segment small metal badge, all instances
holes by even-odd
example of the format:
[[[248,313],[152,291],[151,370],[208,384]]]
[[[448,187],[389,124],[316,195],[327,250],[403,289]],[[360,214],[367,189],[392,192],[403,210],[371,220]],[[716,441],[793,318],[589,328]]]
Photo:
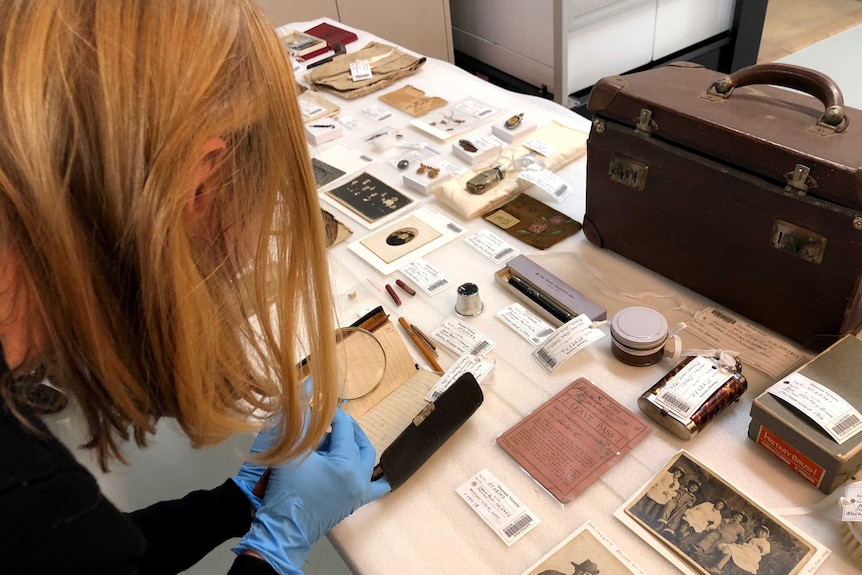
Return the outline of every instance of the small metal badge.
[[[523,119],[523,112],[518,114],[514,115],[507,119],[504,124],[504,128],[509,129],[507,130],[512,130],[518,127],[521,123]]]
[[[771,246],[778,250],[813,264],[821,264],[827,244],[827,237],[817,233],[782,220],[776,220],[773,227],[771,241]]]
[[[609,169],[609,173],[611,180],[632,188],[644,190],[648,173],[648,166],[639,163],[631,160],[616,156],[611,159]]]

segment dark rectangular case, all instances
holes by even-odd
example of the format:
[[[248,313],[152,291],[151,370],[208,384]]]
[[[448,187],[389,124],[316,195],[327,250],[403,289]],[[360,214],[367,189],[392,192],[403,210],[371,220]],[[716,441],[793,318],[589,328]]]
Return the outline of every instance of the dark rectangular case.
[[[595,113],[588,142],[585,235],[595,245],[610,249],[814,350],[824,349],[842,335],[858,331],[862,322],[860,279],[862,253],[862,113],[844,105],[840,90],[829,78],[810,69],[774,64],[748,67],[728,77],[691,63],[679,63],[647,71],[601,79],[593,89],[588,107]]]
[[[428,403],[422,410],[391,444],[384,450],[374,471],[374,479],[384,475],[394,490],[401,486],[464,424],[483,402],[483,394],[478,383],[473,375],[468,372],[462,375],[432,403]]]

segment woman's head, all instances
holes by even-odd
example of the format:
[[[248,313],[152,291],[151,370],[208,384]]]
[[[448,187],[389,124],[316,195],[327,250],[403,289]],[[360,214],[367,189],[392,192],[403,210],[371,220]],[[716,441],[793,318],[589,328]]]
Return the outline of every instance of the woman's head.
[[[16,290],[25,292],[28,322],[44,330],[44,342],[30,345],[18,369],[49,361],[63,386],[79,400],[104,463],[109,453],[119,454],[113,435],[143,439],[159,415],[175,416],[196,445],[209,444],[248,427],[252,409],[287,410],[282,422],[288,439],[275,450],[286,456],[301,435],[303,411],[295,366],[306,353],[313,358],[315,414],[301,449],[311,447],[328,424],[334,409],[333,330],[322,227],[288,60],[270,25],[258,13],[251,0],[19,0],[0,3],[0,252],[19,262]],[[15,403],[9,382],[1,386],[7,404]]]

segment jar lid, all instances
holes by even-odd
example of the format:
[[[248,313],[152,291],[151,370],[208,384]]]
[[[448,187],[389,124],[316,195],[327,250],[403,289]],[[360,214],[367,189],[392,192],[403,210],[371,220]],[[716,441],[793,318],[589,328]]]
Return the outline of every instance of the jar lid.
[[[668,332],[668,323],[661,313],[651,308],[642,306],[633,306],[621,310],[613,317],[611,325],[611,336],[626,347],[638,350],[644,350],[663,345],[667,338]]]

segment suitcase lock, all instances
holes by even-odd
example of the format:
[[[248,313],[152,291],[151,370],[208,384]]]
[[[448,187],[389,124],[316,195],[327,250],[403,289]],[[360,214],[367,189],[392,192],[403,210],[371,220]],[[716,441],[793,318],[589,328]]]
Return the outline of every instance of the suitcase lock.
[[[652,118],[652,114],[651,110],[643,108],[645,109],[641,109],[639,117],[635,121],[635,133],[644,137],[650,137],[653,131],[657,129],[658,127],[656,123]]]
[[[787,182],[784,190],[791,192],[797,192],[798,195],[803,196],[807,194],[810,188],[817,188],[816,181],[810,175],[810,168],[801,164],[797,164],[792,172],[786,173],[784,177]]]

